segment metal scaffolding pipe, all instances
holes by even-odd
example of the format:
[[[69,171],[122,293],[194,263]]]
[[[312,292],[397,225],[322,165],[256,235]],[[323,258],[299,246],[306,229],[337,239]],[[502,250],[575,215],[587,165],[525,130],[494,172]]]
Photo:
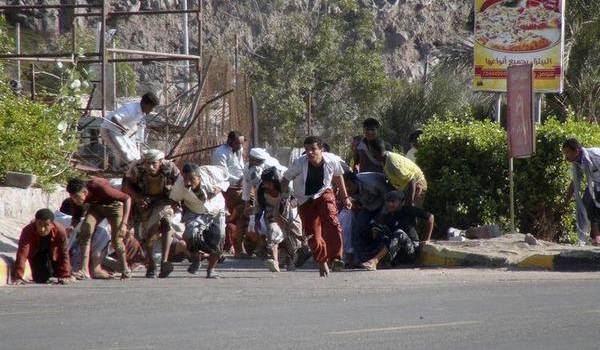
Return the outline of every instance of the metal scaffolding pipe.
[[[195,13],[198,11],[194,9],[190,10],[181,9],[183,10],[154,10],[132,11],[117,11],[107,13],[108,17],[124,16],[143,15],[148,15],[171,14],[180,14]]]
[[[170,53],[165,53],[148,51],[134,50],[115,48],[116,49],[107,48],[106,51],[111,52],[127,54],[142,55],[146,56],[169,57],[196,60],[200,59],[201,56]]]
[[[0,55],[0,59],[23,58],[21,59],[30,58],[57,58],[72,57],[74,53],[70,52],[63,52],[61,53],[35,53],[27,54],[29,53],[13,54],[4,54]],[[96,57],[100,56],[100,53],[84,53],[83,56],[90,57]]]
[[[9,58],[6,60],[13,60],[18,62],[23,61],[44,62],[60,62],[73,63],[75,62],[73,58],[51,58],[31,57],[26,57],[24,58]]]
[[[77,8],[102,8],[98,5],[84,4],[58,4],[54,5],[42,4],[36,5],[6,5],[0,6],[0,11],[11,10],[17,10],[40,9],[56,9]]]

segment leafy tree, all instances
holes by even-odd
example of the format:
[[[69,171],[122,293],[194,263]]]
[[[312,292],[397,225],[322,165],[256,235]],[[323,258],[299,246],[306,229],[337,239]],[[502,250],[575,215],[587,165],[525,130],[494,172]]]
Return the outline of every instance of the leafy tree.
[[[372,15],[352,1],[328,1],[327,5],[329,10],[319,9],[319,11],[292,14],[287,19],[287,30],[274,33],[274,40],[258,49],[253,59],[246,62],[245,69],[251,77],[253,91],[258,101],[262,139],[274,145],[296,145],[306,134],[306,96],[312,94],[312,133],[321,135],[335,148],[349,143],[353,127],[359,118],[375,114],[374,110],[381,104],[383,92],[387,82],[380,54],[380,43],[372,37],[374,22]]]

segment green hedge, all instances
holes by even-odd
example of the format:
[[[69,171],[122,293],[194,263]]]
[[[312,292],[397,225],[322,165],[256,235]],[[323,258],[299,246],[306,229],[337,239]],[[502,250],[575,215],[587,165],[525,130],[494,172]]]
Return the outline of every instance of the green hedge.
[[[438,234],[442,234],[450,226],[463,228],[473,225],[495,223],[507,228],[509,221],[509,200],[507,142],[506,132],[500,125],[490,122],[452,119],[446,120],[435,119],[424,127],[424,133],[421,137],[417,161],[427,176],[429,187],[425,205],[430,210],[435,213],[438,224]],[[537,127],[536,154],[530,159],[515,159],[515,206],[518,230],[532,234],[547,240],[575,241],[573,206],[567,207],[563,205],[564,192],[570,179],[569,164],[564,161],[561,149],[563,141],[569,137],[576,137],[586,146],[600,146],[600,126],[571,118],[565,124],[552,119]]]
[[[76,125],[78,114],[75,108],[74,98],[59,103],[55,103],[50,106],[30,100],[24,97],[15,96],[4,83],[0,82],[0,183],[4,180],[6,171],[30,172],[38,176],[38,185],[47,188],[53,183],[58,182],[72,172],[70,158],[73,152],[77,150]]]

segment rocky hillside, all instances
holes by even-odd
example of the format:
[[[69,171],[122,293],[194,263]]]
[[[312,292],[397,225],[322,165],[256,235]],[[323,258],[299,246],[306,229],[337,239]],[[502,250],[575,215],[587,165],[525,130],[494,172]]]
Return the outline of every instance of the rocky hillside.
[[[383,45],[383,60],[390,75],[401,78],[414,79],[422,76],[427,61],[434,62],[440,48],[468,36],[467,25],[472,5],[472,0],[449,0],[445,1],[423,0],[357,0],[359,5],[369,9],[376,18],[376,28],[373,34],[373,40],[380,40]],[[234,36],[238,35],[240,56],[252,59],[256,50],[271,39],[275,33],[291,29],[284,28],[282,19],[289,15],[318,17],[322,13],[335,10],[334,1],[304,0],[204,0],[205,13],[203,19],[204,52],[232,58],[235,44]],[[119,47],[167,52],[181,52],[183,48],[182,15],[159,15],[122,17],[109,20],[109,28],[116,28]],[[9,15],[9,20],[13,25],[17,20],[26,27],[53,38],[71,29],[71,13],[48,10]],[[155,9],[171,9],[181,7],[181,0],[110,0],[112,8],[118,10]],[[134,68],[139,74],[139,91],[151,86],[160,89],[164,78],[164,63],[148,64],[135,64]],[[190,15],[190,53],[197,53],[197,21],[194,15]],[[85,28],[95,28],[97,19],[90,17],[80,18],[78,23]],[[184,72],[179,62],[173,62],[173,74],[181,79]],[[7,0],[12,4],[38,2],[31,0]],[[98,3],[98,0],[79,0],[79,3]],[[195,0],[189,0],[190,7],[197,6]]]

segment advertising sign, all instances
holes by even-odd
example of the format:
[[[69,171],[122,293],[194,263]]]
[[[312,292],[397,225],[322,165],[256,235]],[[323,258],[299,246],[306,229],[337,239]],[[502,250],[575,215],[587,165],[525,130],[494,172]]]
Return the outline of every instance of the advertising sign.
[[[479,91],[486,91],[505,92],[507,88],[507,67],[511,65],[532,64],[534,75],[534,92],[562,92],[563,84],[562,58],[564,42],[564,0],[475,0],[475,31],[474,54],[474,70],[473,89]]]
[[[535,133],[533,117],[534,106],[533,93],[533,78],[532,65],[528,64],[527,65],[511,66],[507,69],[507,124],[509,156],[515,158],[522,158],[531,156],[535,151]]]

